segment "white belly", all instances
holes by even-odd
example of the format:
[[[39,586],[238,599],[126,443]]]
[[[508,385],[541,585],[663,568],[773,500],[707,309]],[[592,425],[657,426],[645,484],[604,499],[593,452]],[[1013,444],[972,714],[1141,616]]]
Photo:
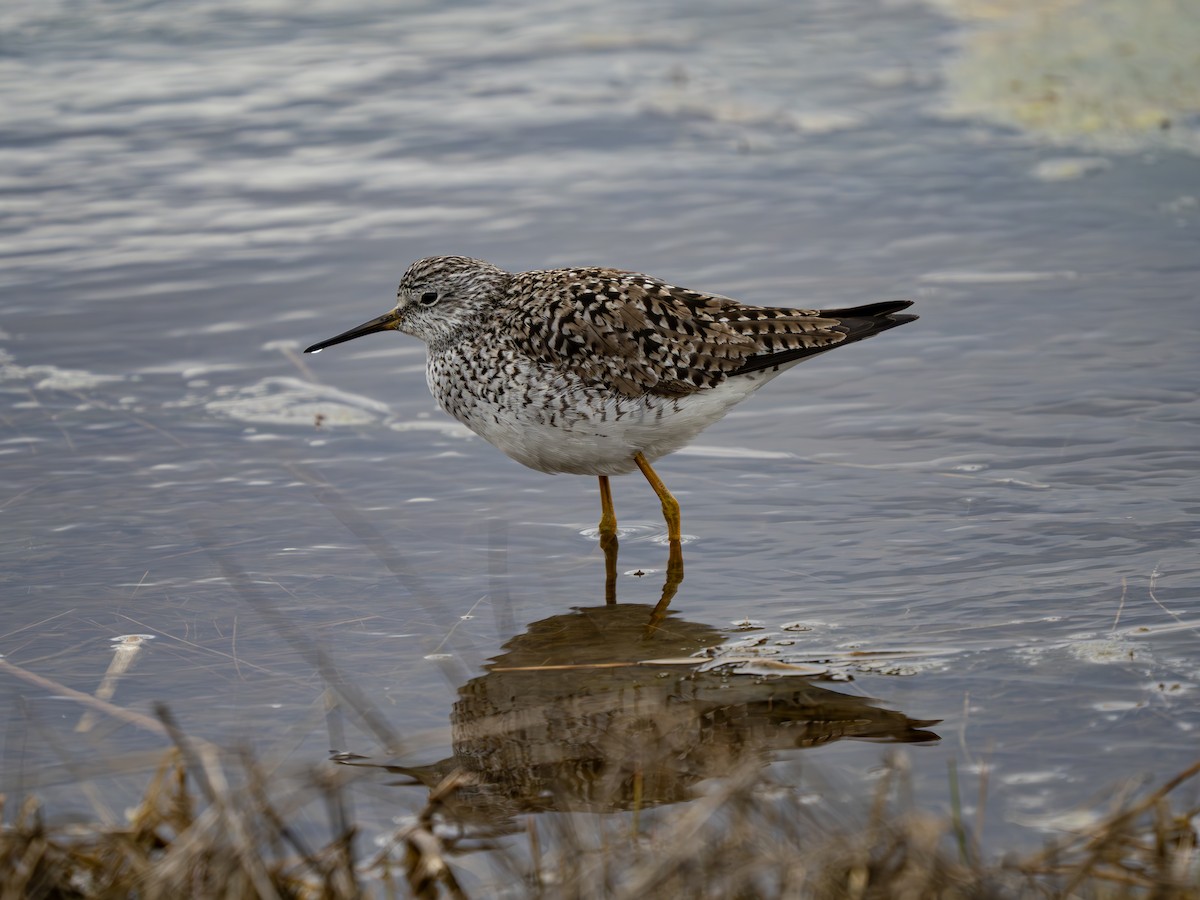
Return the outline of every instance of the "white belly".
[[[430,389],[442,408],[516,461],[542,472],[599,475],[621,475],[635,470],[634,454],[640,452],[651,462],[688,444],[699,432],[722,417],[727,410],[778,374],[778,370],[735,377],[717,386],[679,398],[666,398],[649,395],[633,399],[573,381],[562,373],[543,370],[533,372],[471,372],[471,362],[446,356],[431,358],[427,372]]]

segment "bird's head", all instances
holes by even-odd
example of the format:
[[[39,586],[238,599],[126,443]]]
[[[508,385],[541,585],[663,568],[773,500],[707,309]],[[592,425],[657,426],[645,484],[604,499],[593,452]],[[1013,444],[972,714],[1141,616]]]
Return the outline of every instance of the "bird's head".
[[[485,320],[501,298],[511,276],[506,272],[482,260],[456,256],[426,257],[413,263],[400,280],[395,308],[384,315],[307,348],[305,353],[316,352],[330,346],[380,331],[397,330],[421,339],[432,346],[453,341],[461,332]]]

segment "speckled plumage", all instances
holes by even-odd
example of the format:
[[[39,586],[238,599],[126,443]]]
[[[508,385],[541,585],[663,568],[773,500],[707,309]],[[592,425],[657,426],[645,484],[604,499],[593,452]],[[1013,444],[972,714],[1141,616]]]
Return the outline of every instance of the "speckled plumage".
[[[399,284],[396,307],[388,314],[307,349],[306,353],[379,330],[398,330],[424,340],[428,347],[427,379],[431,391],[444,410],[516,460],[539,471],[608,476],[634,471],[637,453],[650,462],[685,445],[737,403],[785,369],[810,356],[916,319],[899,313],[910,301],[885,302],[852,309],[827,311],[750,306],[728,298],[673,286],[650,276],[608,268],[575,268],[509,273],[481,260],[447,255],[413,262]]]

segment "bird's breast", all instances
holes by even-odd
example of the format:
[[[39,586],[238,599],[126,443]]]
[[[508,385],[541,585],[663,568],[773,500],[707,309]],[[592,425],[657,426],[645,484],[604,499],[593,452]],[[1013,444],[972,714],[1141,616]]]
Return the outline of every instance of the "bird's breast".
[[[519,463],[543,472],[618,476],[635,470],[634,454],[639,452],[652,461],[681,448],[767,379],[747,375],[682,397],[628,396],[603,385],[589,384],[563,370],[510,354],[496,353],[475,354],[456,348],[430,355],[427,371],[429,388],[442,409]]]

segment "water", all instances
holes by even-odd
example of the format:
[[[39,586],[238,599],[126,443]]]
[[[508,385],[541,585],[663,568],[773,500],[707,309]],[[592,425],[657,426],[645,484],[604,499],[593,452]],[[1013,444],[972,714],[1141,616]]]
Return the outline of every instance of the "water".
[[[86,693],[97,689],[119,634],[152,634],[115,688],[113,703],[142,712],[165,700],[190,732],[224,743],[245,739],[315,761],[330,748],[376,754],[382,740],[352,717],[329,724],[307,640],[323,646],[341,678],[377,705],[415,766],[451,756],[453,712],[503,645],[604,601],[604,565],[593,535],[600,508],[594,480],[528,472],[469,435],[433,407],[417,342],[387,334],[306,358],[298,349],[387,310],[402,269],[424,254],[465,253],[511,268],[607,263],[760,303],[835,306],[912,296],[921,322],[815,360],[781,377],[657,469],[682,503],[686,570],[670,621],[726,654],[821,666],[843,680],[820,685],[933,725],[942,740],[909,749],[918,796],[944,809],[947,760],[989,776],[988,832],[1002,846],[1034,841],[1130,776],[1161,780],[1195,759],[1199,717],[1197,501],[1200,174],[1193,118],[1176,112],[1171,129],[1041,135],[991,123],[973,93],[967,115],[946,115],[973,61],[970,29],[918,4],[594,5],[547,1],[532,6],[206,3],[89,8],[50,2],[4,12],[3,291],[0,343],[3,653],[7,662]],[[106,724],[77,735],[78,704],[5,671],[6,787],[70,785],[104,760],[163,746],[156,736]],[[637,476],[613,483],[622,536],[618,599],[648,611],[659,598],[666,552],[656,498]],[[854,795],[867,792],[880,747],[844,739],[799,753]],[[587,656],[586,640],[563,637],[553,652]],[[740,692],[754,667],[723,677]]]

